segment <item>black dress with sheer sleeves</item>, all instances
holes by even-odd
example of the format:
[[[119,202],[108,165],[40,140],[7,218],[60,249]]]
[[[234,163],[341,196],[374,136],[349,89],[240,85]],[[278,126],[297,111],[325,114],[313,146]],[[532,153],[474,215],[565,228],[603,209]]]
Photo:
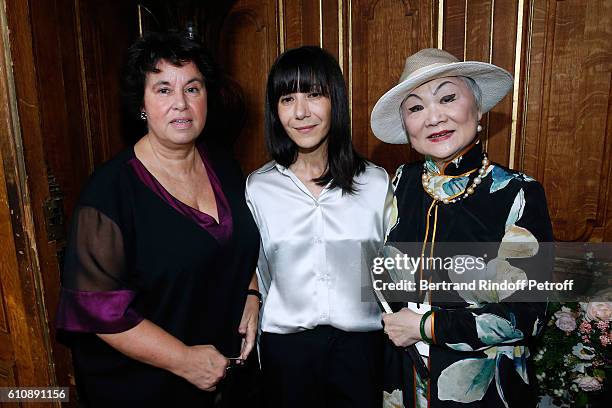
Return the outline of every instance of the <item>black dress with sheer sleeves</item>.
[[[215,194],[219,217],[219,221],[178,201],[161,186],[136,157],[132,148],[127,149],[95,171],[82,193],[73,218],[62,278],[62,289],[56,323],[72,351],[79,397],[83,406],[212,406],[214,394],[200,390],[185,380],[167,371],[131,359],[102,341],[95,333],[119,333],[134,327],[144,319],[148,319],[187,345],[214,345],[225,357],[236,357],[240,354],[241,339],[238,329],[246,299],[248,286],[255,270],[259,248],[259,233],[244,199],[244,180],[238,164],[222,151],[210,149],[201,144],[198,148]]]

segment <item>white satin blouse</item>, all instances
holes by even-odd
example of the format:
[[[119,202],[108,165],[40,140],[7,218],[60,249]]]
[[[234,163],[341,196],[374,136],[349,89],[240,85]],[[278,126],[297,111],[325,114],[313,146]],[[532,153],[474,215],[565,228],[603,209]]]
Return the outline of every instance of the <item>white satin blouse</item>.
[[[374,331],[382,328],[380,310],[372,295],[369,266],[383,244],[392,206],[393,194],[388,175],[384,169],[369,163],[363,173],[356,177],[356,194],[343,194],[340,188],[329,189],[327,185],[316,199],[291,170],[271,161],[249,176],[246,185],[246,199],[260,231],[261,243],[257,274],[264,301],[261,329],[266,332],[286,334],[313,328],[319,325],[330,325],[345,331]]]

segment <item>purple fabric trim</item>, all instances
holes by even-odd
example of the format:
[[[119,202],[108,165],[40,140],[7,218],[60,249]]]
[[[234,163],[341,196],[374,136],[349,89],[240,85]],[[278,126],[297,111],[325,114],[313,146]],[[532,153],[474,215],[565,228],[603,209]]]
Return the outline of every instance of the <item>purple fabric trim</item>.
[[[199,145],[198,148],[199,153],[208,175],[215,197],[219,221],[218,222],[210,215],[191,207],[172,196],[146,168],[136,156],[128,162],[139,179],[151,190],[169,205],[181,214],[192,220],[199,226],[207,231],[221,244],[227,243],[231,238],[233,226],[233,221],[229,204],[223,192],[220,182],[213,169],[203,145]]]
[[[98,292],[77,291],[62,287],[61,291],[56,319],[56,327],[67,331],[101,333],[117,333],[129,330],[145,319],[129,306],[135,296],[135,292],[130,290],[121,290]]]

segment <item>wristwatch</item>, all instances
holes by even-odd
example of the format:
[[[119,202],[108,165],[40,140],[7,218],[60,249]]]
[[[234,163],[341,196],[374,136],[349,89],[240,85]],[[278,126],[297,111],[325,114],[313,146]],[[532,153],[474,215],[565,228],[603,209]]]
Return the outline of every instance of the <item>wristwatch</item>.
[[[263,304],[263,299],[262,295],[258,290],[252,289],[248,289],[247,294],[248,295],[252,295],[257,297],[259,304],[259,305],[260,310]]]

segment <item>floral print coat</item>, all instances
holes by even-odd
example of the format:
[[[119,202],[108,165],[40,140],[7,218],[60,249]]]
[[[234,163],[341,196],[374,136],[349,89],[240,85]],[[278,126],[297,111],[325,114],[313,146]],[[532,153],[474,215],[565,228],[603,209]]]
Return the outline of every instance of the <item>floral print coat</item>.
[[[430,379],[422,379],[417,375],[407,354],[389,341],[386,349],[385,408],[412,407],[527,407],[536,405],[537,399],[529,366],[529,343],[544,324],[546,303],[530,303],[513,301],[511,294],[494,292],[475,294],[454,292],[446,294],[444,301],[436,302],[436,294],[429,294],[433,313],[433,342],[429,348]],[[537,266],[541,274],[542,265],[552,265],[552,251],[549,246],[539,244],[554,241],[543,188],[538,182],[522,174],[493,163],[484,167],[481,143],[475,142],[440,170],[432,160],[400,166],[393,181],[396,207],[387,240],[387,246],[399,242],[422,243],[427,234],[429,242],[435,228],[434,254],[441,244],[454,242],[469,243],[479,242],[498,243],[499,251],[494,262],[489,262],[486,268],[494,268],[493,275],[502,273],[527,278]],[[481,167],[485,170],[473,194],[455,203],[444,204],[442,200],[462,196],[478,174]],[[526,242],[520,253],[504,252],[504,242]],[[425,278],[448,280],[448,271],[425,271]],[[424,170],[429,176],[427,183],[432,193],[425,192],[422,180]],[[457,301],[447,302],[448,296],[456,296]],[[395,311],[406,304],[394,304]]]

